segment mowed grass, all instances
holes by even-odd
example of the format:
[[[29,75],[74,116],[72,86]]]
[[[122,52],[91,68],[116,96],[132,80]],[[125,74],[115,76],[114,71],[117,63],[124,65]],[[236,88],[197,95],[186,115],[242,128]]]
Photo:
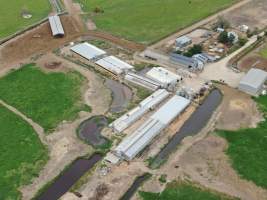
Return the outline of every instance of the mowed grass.
[[[29,183],[33,177],[38,175],[39,172],[48,159],[48,155],[47,150],[42,144],[32,127],[19,117],[4,107],[0,105],[0,163],[0,200],[13,200],[20,199],[20,194],[18,190],[19,186]]]
[[[234,199],[230,198],[218,193],[214,193],[210,191],[200,188],[188,183],[178,183],[174,182],[169,184],[168,184],[164,191],[160,193],[140,192],[139,193],[139,194],[143,200],[232,200]]]
[[[231,159],[233,168],[239,173],[242,178],[252,181],[257,185],[267,189],[267,127],[267,96],[263,96],[256,99],[260,107],[265,115],[265,121],[260,123],[257,128],[244,129],[237,131],[218,131],[219,135],[223,136],[228,142],[229,146],[226,152]]]
[[[87,109],[82,103],[81,96],[81,87],[86,79],[76,72],[60,73],[62,72],[51,73],[45,73],[33,64],[29,64],[16,71],[12,72],[1,79],[0,80],[0,98],[20,111],[43,127],[46,132],[53,130],[58,124],[64,120],[70,120],[74,119],[79,111]]]
[[[20,30],[47,16],[51,9],[51,7],[48,0],[10,0],[8,1],[4,0],[0,0],[0,14],[1,12],[0,19],[0,39],[3,38]],[[24,19],[21,14],[23,10],[27,10],[32,16],[32,18],[28,19]]]
[[[104,0],[75,0],[80,3],[85,11],[86,11],[92,14],[95,8],[99,8],[104,11],[103,13],[93,14],[93,19],[99,29],[106,31],[118,36],[141,43],[148,44],[156,41],[165,36],[202,19],[229,5],[236,0],[134,0],[114,0],[110,1]]]

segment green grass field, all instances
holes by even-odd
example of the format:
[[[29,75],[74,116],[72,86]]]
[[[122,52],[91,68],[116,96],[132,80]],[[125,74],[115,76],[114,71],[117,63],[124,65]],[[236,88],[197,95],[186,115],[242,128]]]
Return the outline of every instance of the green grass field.
[[[75,0],[81,4],[84,10],[92,13],[97,7],[104,11],[104,13],[93,14],[93,19],[100,30],[103,30],[122,37],[135,41],[146,44],[156,41],[165,36],[202,19],[236,1],[234,0],[192,0],[188,1],[182,0],[134,0],[136,1],[128,0],[114,0],[110,1],[104,0]]]
[[[267,45],[262,49],[260,50],[260,54],[262,57],[267,59]]]
[[[0,98],[9,104],[16,108],[34,121],[40,124],[45,130],[47,132],[55,128],[58,124],[64,120],[70,120],[75,118],[78,112],[87,108],[81,101],[81,87],[86,79],[76,72],[60,73],[62,72],[52,73],[45,73],[33,64],[29,64],[16,71],[12,72],[1,79],[0,80]]]
[[[47,150],[42,144],[37,135],[31,126],[30,126],[24,121],[19,117],[0,105],[0,153],[0,200],[13,200],[20,199],[20,194],[18,190],[17,190],[19,186],[29,183],[33,177],[38,175],[39,171],[48,159],[48,155]]]
[[[231,198],[225,197],[224,195],[216,193],[211,192],[207,190],[201,189],[188,183],[171,183],[167,185],[167,186],[164,190],[164,191],[160,193],[140,192],[139,193],[143,200],[234,200]]]
[[[232,165],[235,170],[239,173],[242,178],[252,181],[257,185],[267,189],[267,136],[267,96],[262,96],[256,100],[264,113],[265,113],[265,121],[259,124],[257,128],[245,129],[237,131],[218,131],[219,135],[223,136],[228,142],[229,146],[226,152],[232,161]]]
[[[8,1],[4,0],[0,0],[0,14],[1,12],[0,19],[0,39],[3,38],[20,30],[47,16],[51,8],[48,0],[10,0]],[[24,19],[21,14],[23,10],[27,10],[31,15],[32,13],[32,18],[28,19]]]

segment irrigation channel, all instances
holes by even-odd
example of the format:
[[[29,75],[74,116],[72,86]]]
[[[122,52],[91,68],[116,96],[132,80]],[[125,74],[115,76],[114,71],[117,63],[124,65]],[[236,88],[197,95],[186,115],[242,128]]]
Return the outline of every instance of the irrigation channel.
[[[131,198],[142,184],[148,179],[152,176],[150,175],[152,174],[146,173],[144,175],[137,177],[131,186],[126,192],[119,200],[130,200]]]
[[[106,79],[105,84],[112,92],[112,103],[110,108],[110,112],[115,113],[119,113],[124,111],[127,107],[132,98],[132,92],[130,88],[125,85],[118,82],[110,79]]]
[[[98,161],[102,159],[102,156],[99,154],[94,154],[88,159],[79,159],[75,161],[71,164],[72,165],[61,174],[55,181],[55,182],[50,185],[42,194],[35,199],[39,200],[56,200],[60,198],[63,195],[78,181],[80,177],[93,167]]]
[[[153,169],[159,167],[161,163],[163,163],[168,157],[177,147],[184,138],[188,136],[196,135],[205,126],[220,103],[222,98],[222,94],[221,93],[218,89],[215,89],[211,91],[211,92],[206,98],[204,101],[191,116],[184,124],[179,131],[175,134],[161,151],[157,154],[150,166]]]

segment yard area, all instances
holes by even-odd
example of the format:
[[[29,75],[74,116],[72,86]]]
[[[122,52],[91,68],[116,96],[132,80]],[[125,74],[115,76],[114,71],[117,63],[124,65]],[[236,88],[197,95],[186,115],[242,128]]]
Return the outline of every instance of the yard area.
[[[267,180],[267,150],[266,146],[267,140],[267,96],[263,96],[256,99],[256,101],[261,109],[265,115],[265,120],[259,124],[257,128],[243,129],[236,131],[219,131],[218,133],[228,141],[229,145],[228,149],[226,151],[227,155],[231,158],[233,168],[237,171],[242,178],[252,181],[257,185],[262,187],[266,189],[267,185],[266,178]]]
[[[3,38],[20,30],[47,16],[51,9],[50,5],[48,0],[10,0],[8,1],[4,0],[0,0],[0,14],[1,12],[0,19],[0,39]],[[22,17],[22,13],[26,13],[32,15],[32,17],[28,19]]]
[[[84,105],[82,101],[81,89],[86,79],[80,74],[76,72],[51,72],[47,73],[42,71],[36,66],[33,64],[29,64],[16,71],[11,72],[0,80],[0,98],[8,104],[16,108],[34,121],[42,126],[46,132],[53,130],[58,124],[64,120],[69,120],[74,119],[80,110],[90,111],[90,107]]]
[[[263,58],[267,59],[267,45],[265,45],[263,49],[260,50],[260,54]]]
[[[48,159],[48,155],[47,150],[42,144],[32,127],[19,117],[8,110],[4,107],[0,105],[0,153],[0,195],[0,199],[19,199],[20,194],[18,190],[17,190],[19,186],[29,183],[34,176],[36,176]]]
[[[90,13],[90,17],[92,17],[98,29],[109,32],[115,35],[123,37],[140,43],[149,44],[158,40],[176,31],[192,24],[230,5],[236,1],[234,0],[222,0],[218,1],[210,0],[193,0],[189,1],[179,0],[168,0],[164,1],[156,0],[138,0],[134,1],[128,0],[116,0],[110,1],[100,0],[75,0],[82,5],[83,10]]]
[[[208,190],[205,190],[188,183],[178,183],[175,182],[167,184],[167,186],[163,192],[159,193],[141,192],[139,192],[139,194],[142,198],[144,200],[172,200],[176,199],[183,200],[229,200],[233,199],[218,193],[214,193]]]

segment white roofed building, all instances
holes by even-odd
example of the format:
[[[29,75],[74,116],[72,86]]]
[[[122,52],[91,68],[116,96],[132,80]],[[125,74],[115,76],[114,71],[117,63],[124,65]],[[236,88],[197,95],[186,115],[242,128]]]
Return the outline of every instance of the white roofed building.
[[[97,64],[107,70],[117,75],[119,75],[123,73],[125,73],[129,71],[134,69],[135,68],[131,65],[113,56],[107,56],[109,57],[105,57],[95,62]]]
[[[172,72],[171,72],[164,68],[160,67],[154,67],[146,73],[146,76],[151,79],[160,83],[163,88],[172,89],[182,80],[182,77]]]
[[[163,89],[159,89],[151,95],[139,103],[138,107],[135,108],[123,115],[119,118],[110,124],[109,126],[113,128],[113,130],[119,133],[126,129],[127,128],[139,119],[146,113],[150,110],[154,109],[154,107],[160,103],[169,96],[169,92]]]
[[[259,69],[253,68],[248,71],[248,72],[242,79],[239,84],[238,88],[242,91],[249,94],[254,96],[258,96],[260,94],[267,79],[267,72]]]
[[[106,52],[99,48],[86,42],[75,45],[76,46],[71,47],[71,49],[72,51],[78,54],[88,60],[94,59],[98,57],[102,56],[106,54]]]
[[[55,37],[63,37],[65,33],[64,34],[64,30],[60,19],[58,15],[53,15],[55,16],[49,16],[48,20],[49,20],[50,27],[52,32],[52,35]]]
[[[115,149],[114,153],[122,159],[131,160],[138,154],[164,129],[180,114],[183,112],[190,103],[188,99],[175,95],[156,112],[142,125],[135,131],[130,135],[125,138]]]

